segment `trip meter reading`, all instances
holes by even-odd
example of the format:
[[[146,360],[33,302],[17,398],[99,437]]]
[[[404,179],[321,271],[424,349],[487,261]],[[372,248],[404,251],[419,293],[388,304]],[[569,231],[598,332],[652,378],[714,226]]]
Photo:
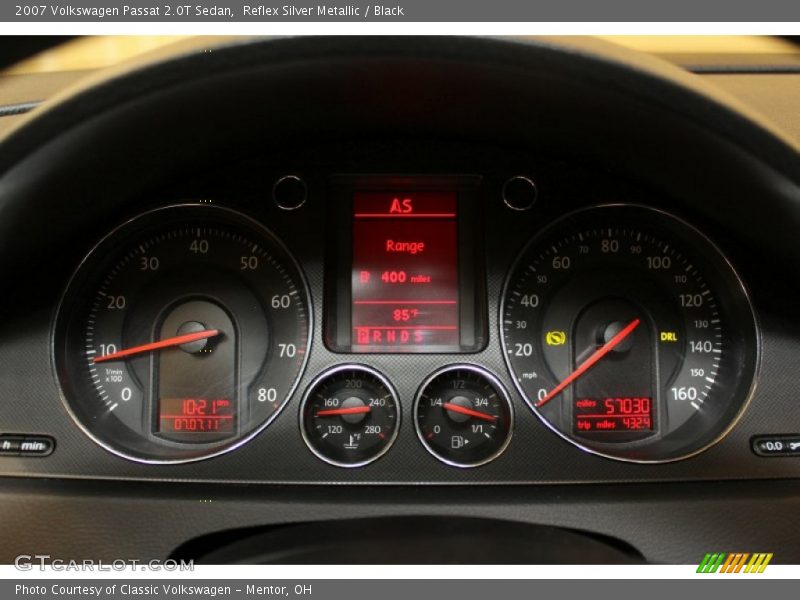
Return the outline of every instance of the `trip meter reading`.
[[[589,209],[568,215],[536,237],[520,255],[507,281],[502,301],[501,328],[504,354],[518,388],[537,415],[557,433],[582,448],[608,457],[639,462],[658,462],[687,457],[717,442],[733,425],[748,401],[758,362],[758,338],[754,316],[744,288],[729,263],[707,239],[685,223],[664,213],[642,207],[615,205]]]
[[[573,412],[574,416],[574,428],[576,432],[605,431],[651,431],[654,423],[651,398],[641,397],[639,398],[607,398],[603,399],[587,398],[579,398],[575,400]]]
[[[239,446],[264,428],[284,405],[296,385],[304,365],[310,337],[311,319],[307,288],[299,268],[285,247],[259,224],[232,210],[200,205],[180,205],[152,211],[122,226],[101,242],[83,262],[62,299],[54,339],[54,360],[67,407],[80,425],[99,444],[121,456],[145,462],[183,462],[212,456]]]

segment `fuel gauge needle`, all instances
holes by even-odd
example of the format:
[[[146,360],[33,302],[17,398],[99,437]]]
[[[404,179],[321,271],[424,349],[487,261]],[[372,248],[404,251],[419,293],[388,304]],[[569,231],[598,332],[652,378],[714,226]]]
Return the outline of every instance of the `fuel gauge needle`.
[[[121,359],[126,357],[180,345],[201,340],[215,337],[221,334],[220,330],[214,329],[205,330],[163,339],[155,342],[132,347],[94,358],[93,362],[97,363]]]
[[[534,405],[538,408],[541,407],[564,390],[568,386],[573,382],[580,377],[618,345],[633,332],[640,323],[640,319],[637,318],[632,321],[607,342],[597,350],[545,396]]]
[[[446,410],[462,414],[483,420],[493,422],[497,420],[496,416],[478,411],[462,406],[448,402],[443,404],[442,407]]]

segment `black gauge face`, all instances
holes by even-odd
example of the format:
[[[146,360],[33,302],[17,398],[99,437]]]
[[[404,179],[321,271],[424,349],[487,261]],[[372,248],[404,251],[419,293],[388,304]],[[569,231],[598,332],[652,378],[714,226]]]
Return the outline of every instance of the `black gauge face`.
[[[333,369],[320,376],[310,386],[301,405],[300,425],[303,437],[309,447],[319,458],[333,465],[345,467],[357,467],[370,463],[386,453],[396,438],[399,428],[400,409],[396,394],[388,381],[376,371],[359,365],[345,365]]]
[[[436,372],[423,384],[418,393],[414,409],[417,433],[424,446],[437,458],[449,465],[463,467],[471,467],[486,464],[503,452],[510,440],[513,422],[513,414],[509,398],[498,380],[487,372],[471,365],[455,365]]]
[[[520,256],[507,281],[501,310],[503,345],[508,364],[518,388],[535,412],[555,431],[582,448],[613,458],[646,462],[668,461],[692,455],[717,441],[733,425],[748,399],[757,368],[758,338],[753,313],[742,284],[727,261],[700,233],[673,217],[644,207],[609,206],[581,211],[563,219],[533,240]]]
[[[185,205],[156,210],[134,220],[112,233],[85,259],[65,295],[60,308],[53,345],[56,368],[67,405],[83,429],[105,447],[125,457],[148,462],[180,462],[212,456],[239,445],[263,428],[285,404],[295,387],[305,363],[311,328],[308,293],[298,266],[285,248],[266,230],[242,215],[225,209]]]

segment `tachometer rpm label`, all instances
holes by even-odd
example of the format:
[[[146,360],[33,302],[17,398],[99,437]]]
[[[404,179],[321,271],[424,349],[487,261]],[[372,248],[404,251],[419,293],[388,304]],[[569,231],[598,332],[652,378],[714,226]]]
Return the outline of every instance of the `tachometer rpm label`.
[[[55,340],[56,367],[69,408],[83,428],[104,446],[127,457],[154,462],[175,462],[213,455],[243,442],[267,423],[287,401],[302,371],[309,342],[310,319],[308,295],[301,273],[286,249],[264,229],[237,213],[217,208],[180,206],[159,210],[134,220],[104,240],[83,263],[63,300]]]

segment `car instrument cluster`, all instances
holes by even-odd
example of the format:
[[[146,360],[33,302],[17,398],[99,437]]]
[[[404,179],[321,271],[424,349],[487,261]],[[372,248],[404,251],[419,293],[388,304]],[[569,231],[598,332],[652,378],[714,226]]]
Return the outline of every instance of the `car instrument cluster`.
[[[533,177],[515,175],[496,191],[486,189],[481,176],[336,176],[327,178],[323,203],[327,228],[323,276],[312,285],[293,249],[294,240],[273,230],[267,220],[223,203],[183,202],[156,207],[122,223],[100,240],[78,267],[60,301],[52,340],[55,371],[66,409],[81,431],[109,452],[140,463],[183,463],[223,455],[271,433],[274,420],[287,421],[312,458],[328,467],[367,468],[395,452],[416,453],[449,468],[478,468],[498,460],[514,445],[517,425],[539,418],[550,444],[619,461],[642,463],[668,462],[697,455],[723,438],[747,407],[759,362],[759,333],[745,287],[730,262],[701,231],[672,214],[636,203],[592,203],[534,223],[523,240],[510,249],[500,285],[489,285],[485,235],[504,240],[504,231],[487,231],[485,217],[493,193],[510,218],[530,211],[538,196]],[[302,219],[308,187],[293,175],[275,183],[277,207]],[[401,359],[417,391],[401,393],[385,366]],[[328,364],[308,373],[309,355],[329,353]],[[494,350],[503,361],[488,365],[481,357]],[[436,368],[423,357],[437,357]]]

